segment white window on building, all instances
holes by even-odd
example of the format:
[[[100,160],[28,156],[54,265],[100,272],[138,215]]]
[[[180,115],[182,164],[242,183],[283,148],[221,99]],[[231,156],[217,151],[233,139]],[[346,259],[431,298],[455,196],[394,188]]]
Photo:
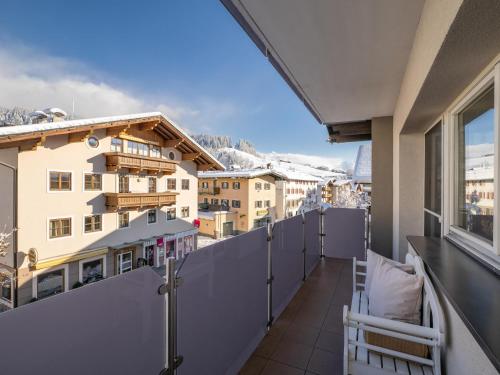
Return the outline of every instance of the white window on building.
[[[190,182],[190,180],[188,179],[182,179],[181,182],[181,186],[182,190],[189,190]]]
[[[33,297],[37,299],[41,299],[57,294],[61,293],[67,290],[67,266],[63,266],[58,268],[45,271],[38,273],[33,279]]]
[[[102,176],[101,174],[91,173],[85,173],[84,176],[84,190],[87,191],[101,191],[102,189]]]
[[[49,238],[51,239],[64,237],[68,237],[72,235],[72,218],[60,218],[56,219],[49,219]]]
[[[149,224],[153,224],[157,222],[157,211],[156,209],[152,209],[147,211],[147,223]]]
[[[119,212],[118,215],[118,227],[121,228],[125,228],[129,227],[129,212]]]
[[[186,207],[182,207],[181,210],[181,216],[182,218],[186,218],[189,217],[189,208],[187,205]]]
[[[235,190],[239,190],[240,188],[240,182],[233,182],[233,189]]]
[[[264,201],[265,205],[263,205],[267,208],[271,207],[271,201],[269,200]]]
[[[159,146],[151,145],[150,146],[150,157],[160,158],[161,156],[161,148]]]
[[[262,184],[260,182],[256,182],[255,185],[255,189],[257,190],[261,190],[262,188]]]
[[[255,201],[255,208],[262,208],[262,201]]]
[[[208,189],[208,182],[205,181],[201,183],[201,187],[204,189]]]
[[[117,267],[116,272],[117,274],[121,274],[132,270],[133,268],[133,255],[132,251],[128,251],[130,252],[125,252],[117,254],[116,258],[117,262]]]
[[[176,208],[174,207],[167,209],[167,220],[175,220],[176,218]]]
[[[176,179],[174,178],[168,178],[167,181],[167,190],[176,190]]]
[[[53,171],[49,171],[49,191],[72,191],[72,172]]]
[[[228,208],[229,206],[229,200],[227,199],[221,199],[221,206]]]
[[[89,215],[84,217],[84,232],[87,233],[97,232],[102,231],[102,215]]]
[[[241,201],[239,200],[232,200],[232,207],[235,208],[240,208],[241,206]]]
[[[221,187],[223,189],[228,189],[229,187],[229,183],[227,182],[222,182]]]
[[[116,138],[112,138],[111,141],[111,151],[114,152],[122,152],[123,143],[122,139]]]
[[[269,183],[264,183],[264,190],[270,190],[271,188],[271,184]]]

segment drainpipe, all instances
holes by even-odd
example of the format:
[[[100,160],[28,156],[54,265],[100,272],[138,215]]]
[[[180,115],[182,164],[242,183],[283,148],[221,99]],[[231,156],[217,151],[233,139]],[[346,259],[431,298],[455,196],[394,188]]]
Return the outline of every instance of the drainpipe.
[[[14,299],[13,303],[14,309],[18,304],[18,289],[17,285],[18,269],[17,255],[18,251],[17,246],[17,204],[18,206],[17,197],[17,189],[18,185],[17,176],[17,168],[11,165],[0,161],[0,165],[1,165],[12,170],[13,176],[13,238],[13,268],[15,269],[14,282]]]

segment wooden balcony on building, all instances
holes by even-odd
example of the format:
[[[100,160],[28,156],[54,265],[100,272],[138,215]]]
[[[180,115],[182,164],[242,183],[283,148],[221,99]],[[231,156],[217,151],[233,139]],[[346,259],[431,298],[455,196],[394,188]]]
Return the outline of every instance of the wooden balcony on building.
[[[159,192],[155,193],[105,193],[106,201],[106,206],[109,211],[128,210],[166,206],[174,205],[176,202],[176,196],[179,193],[173,192]]]
[[[105,153],[106,157],[106,165],[108,171],[117,171],[120,169],[124,168],[128,169],[129,173],[163,174],[173,174],[176,170],[176,166],[177,162],[158,158],[140,155],[117,152],[112,152],[108,153]]]

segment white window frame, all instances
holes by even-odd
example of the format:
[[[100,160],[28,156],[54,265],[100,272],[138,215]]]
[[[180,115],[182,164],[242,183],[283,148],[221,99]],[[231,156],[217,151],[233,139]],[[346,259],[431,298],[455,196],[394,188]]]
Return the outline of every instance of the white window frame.
[[[499,230],[498,225],[500,217],[500,203],[498,199],[500,190],[500,169],[499,162],[500,142],[499,135],[500,113],[500,63],[498,63],[488,72],[466,93],[456,103],[446,114],[445,121],[443,149],[445,149],[446,162],[445,162],[447,174],[443,174],[443,180],[447,180],[445,195],[443,197],[447,206],[444,224],[444,235],[449,239],[482,260],[500,270]],[[457,171],[456,171],[458,115],[463,110],[492,84],[494,84],[494,106],[495,110],[494,119],[494,155],[494,186],[495,200],[494,204],[493,243],[471,234],[455,225],[455,211],[457,192]]]
[[[168,222],[176,220],[178,218],[177,214],[177,210],[176,207],[167,207],[166,214],[166,222]],[[175,218],[171,219],[168,218],[168,210],[171,209],[175,211]]]
[[[103,214],[97,213],[98,214],[94,214],[90,213],[91,214],[87,214],[83,215],[82,224],[82,234],[85,235],[90,235],[102,232],[103,230]],[[85,218],[90,216],[100,216],[101,218],[101,229],[97,231],[86,232],[85,229]]]
[[[130,271],[133,270],[134,256],[134,255],[133,251],[129,250],[131,251],[127,251],[116,254],[116,263],[117,261],[116,268],[116,272],[117,276],[119,274],[125,273],[120,271],[122,271],[122,267],[120,267],[120,264],[122,264],[123,256],[123,255],[128,254],[132,255],[131,256],[131,261]]]
[[[43,274],[62,269],[64,269],[64,278],[63,293],[68,291],[69,289],[69,277],[68,267],[69,269],[68,263],[53,267],[35,271],[33,272],[32,283],[32,298],[37,298],[38,300],[37,292],[38,294],[38,276],[42,275]]]
[[[181,208],[181,218],[189,218],[190,214],[190,207],[188,206],[184,206],[182,207]],[[184,210],[187,209],[187,214],[188,215],[184,216]]]
[[[107,264],[106,260],[107,254],[96,256],[94,257],[86,258],[79,260],[79,265],[78,263],[79,271],[79,282],[83,284],[83,264],[89,262],[100,259],[104,260],[103,261],[103,279],[107,277]]]
[[[153,225],[158,223],[158,210],[155,208],[151,209],[148,209],[146,212],[146,224],[149,225]],[[150,211],[154,211],[155,213],[155,221],[151,223],[149,221],[149,213]],[[130,223],[130,215],[129,217],[129,225]]]
[[[124,227],[120,227],[120,221],[119,214],[122,212],[117,212],[116,218],[117,228],[118,230],[130,228],[130,221],[131,221],[130,217],[130,213],[129,211],[125,211],[122,213],[128,213],[128,225]]]
[[[46,234],[48,242],[49,241],[54,241],[68,239],[73,237],[74,235],[75,224],[74,217],[73,215],[59,215],[61,216],[51,217],[47,217],[46,230]],[[51,238],[50,235],[50,221],[53,220],[57,220],[59,219],[71,219],[71,235],[67,236],[57,237]]]
[[[82,191],[85,192],[91,192],[89,193],[96,192],[102,192],[103,190],[103,174],[102,172],[84,171],[82,173]],[[97,190],[86,190],[85,185],[85,175],[88,174],[101,175],[101,189]]]
[[[51,194],[64,193],[70,193],[74,191],[76,182],[74,177],[75,173],[71,170],[51,169],[47,169],[46,174],[46,187],[47,193]],[[50,190],[50,172],[54,172],[69,173],[71,174],[71,189],[69,190]]]

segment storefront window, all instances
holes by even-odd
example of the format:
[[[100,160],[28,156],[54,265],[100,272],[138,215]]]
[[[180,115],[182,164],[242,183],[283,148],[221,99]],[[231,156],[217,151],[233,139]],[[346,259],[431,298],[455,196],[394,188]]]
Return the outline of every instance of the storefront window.
[[[12,278],[10,274],[2,273],[0,273],[0,298],[9,302],[12,302]]]
[[[130,252],[126,252],[118,254],[117,257],[117,274],[121,274],[132,270],[133,262],[133,256],[131,250]]]
[[[81,263],[82,270],[81,271],[82,274],[81,281],[84,285],[85,284],[93,282],[100,280],[104,278],[104,259],[102,258],[97,259]]]
[[[47,272],[38,275],[36,280],[37,286],[37,293],[36,298],[41,299],[60,293],[64,292],[65,278],[65,269],[59,269],[52,271]]]

